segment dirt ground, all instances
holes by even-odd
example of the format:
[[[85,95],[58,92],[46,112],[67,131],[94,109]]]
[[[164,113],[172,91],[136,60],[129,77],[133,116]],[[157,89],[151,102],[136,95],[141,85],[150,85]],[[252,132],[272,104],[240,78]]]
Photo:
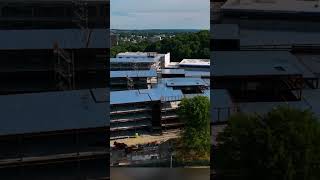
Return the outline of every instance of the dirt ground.
[[[164,135],[142,135],[138,137],[134,138],[130,138],[114,140],[110,141],[110,147],[112,147],[115,141],[119,143],[124,143],[128,145],[128,146],[140,144],[145,144],[157,141],[158,142],[164,142],[170,139],[174,139],[179,137],[181,131],[169,131],[165,133],[162,134]]]

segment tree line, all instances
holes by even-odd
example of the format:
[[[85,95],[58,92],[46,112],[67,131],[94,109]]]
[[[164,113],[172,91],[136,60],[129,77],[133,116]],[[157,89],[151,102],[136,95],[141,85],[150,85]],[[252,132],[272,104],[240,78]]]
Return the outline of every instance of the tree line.
[[[172,61],[180,61],[183,59],[192,59],[196,58],[205,59],[210,59],[210,46],[209,48],[210,43],[209,30],[205,30],[194,33],[184,33],[178,34],[174,37],[170,38],[168,37],[163,39],[163,40],[152,43],[146,40],[139,43],[124,42],[118,43],[120,44],[111,48],[111,57],[115,57],[117,53],[124,52],[138,52],[136,51],[145,52],[151,52],[166,53],[170,52]]]

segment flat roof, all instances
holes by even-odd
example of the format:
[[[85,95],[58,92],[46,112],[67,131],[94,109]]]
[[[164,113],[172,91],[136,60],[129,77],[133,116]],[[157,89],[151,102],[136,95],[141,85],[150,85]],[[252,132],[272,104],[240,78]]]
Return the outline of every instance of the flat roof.
[[[239,39],[239,26],[236,24],[215,24],[211,29],[211,35],[213,38],[214,39]]]
[[[299,59],[306,67],[307,68],[312,72],[318,74],[320,74],[320,54],[296,54],[296,55]]]
[[[197,66],[210,67],[210,59],[184,59],[178,64],[181,66]]]
[[[314,6],[316,5],[320,5],[318,1],[296,0],[243,0],[228,0],[221,8],[223,9],[221,10],[226,10],[230,11],[231,10],[236,11],[234,10],[249,11],[256,11],[271,12],[292,13],[319,13],[320,9]]]
[[[240,30],[240,45],[243,46],[257,46],[278,45],[287,45],[291,47],[291,45],[320,45],[320,33],[318,32],[309,32],[293,31],[285,30],[287,31],[275,30],[263,30],[247,29],[243,28],[241,29]]]
[[[110,78],[118,78],[135,77],[157,77],[157,73],[156,70],[152,69],[151,70],[147,70],[131,71],[110,71]]]
[[[189,70],[185,70],[185,76],[188,77],[210,77],[210,71],[203,71]]]
[[[110,92],[110,105],[125,104],[135,103],[144,102],[159,101],[164,98],[168,101],[173,101],[181,100],[183,97],[181,90],[173,90],[172,88],[159,86],[158,87],[150,89],[131,90],[121,91],[116,91]]]
[[[81,29],[49,29],[44,30],[40,29],[41,30],[0,30],[0,40],[1,38],[0,46],[0,50],[9,50],[32,49],[53,49],[54,43],[58,43],[59,47],[66,49],[75,49],[86,48],[82,40],[83,35]],[[91,36],[91,40],[89,44],[89,48],[109,48],[108,31],[107,29],[93,29]]]
[[[183,94],[181,90],[174,90],[173,88],[169,87],[163,87],[159,86],[157,87],[152,89],[148,89],[140,90],[141,93],[148,93],[151,99],[154,101],[164,100],[169,101],[177,101],[182,99],[183,98]]]
[[[120,52],[122,53],[118,53],[117,56],[134,56],[147,57],[148,54],[145,52]]]
[[[163,56],[165,54],[160,54],[156,52],[122,52],[120,53],[119,53],[115,56],[117,57],[121,57],[132,58],[136,57],[137,58],[147,58],[151,56],[152,58],[152,56],[157,57]]]
[[[127,90],[123,91],[114,91],[110,92],[110,104],[113,105],[122,104],[126,104],[142,102],[147,102],[152,101],[152,100],[148,94],[142,94],[137,90]]]
[[[292,60],[290,61],[294,67],[299,70],[302,74],[304,78],[317,78],[317,76],[313,73],[311,69],[306,66],[306,65],[299,57],[295,56],[297,58],[292,58]]]
[[[206,82],[204,81],[200,78],[193,78],[184,77],[180,78],[167,78],[163,80],[165,80],[166,86],[170,87],[181,86],[207,86]]]
[[[175,69],[179,68],[179,62],[170,62],[167,64],[165,64],[165,68],[170,68]]]
[[[183,69],[161,69],[161,73],[164,74],[183,74],[184,75],[185,74],[185,70]]]
[[[0,135],[11,135],[31,133],[37,133],[54,131],[91,128],[104,127],[109,126],[109,119],[107,115],[109,113],[107,101],[103,102],[96,102],[94,98],[102,100],[99,92],[107,93],[107,91],[101,89],[96,91],[84,90],[38,93],[10,95],[0,95],[0,110],[1,118]],[[91,93],[95,94],[93,97]]]
[[[301,74],[305,73],[295,67],[292,63],[293,60],[296,60],[296,57],[289,52],[285,51],[217,51],[212,53],[212,58],[214,61],[213,66],[211,66],[211,71],[213,76],[254,76],[263,75],[261,76],[270,75],[293,75]]]

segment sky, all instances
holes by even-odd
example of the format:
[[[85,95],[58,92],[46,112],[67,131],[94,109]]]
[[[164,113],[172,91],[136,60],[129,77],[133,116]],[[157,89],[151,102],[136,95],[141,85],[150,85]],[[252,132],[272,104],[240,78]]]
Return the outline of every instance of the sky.
[[[210,25],[210,0],[110,0],[111,29],[209,29]]]

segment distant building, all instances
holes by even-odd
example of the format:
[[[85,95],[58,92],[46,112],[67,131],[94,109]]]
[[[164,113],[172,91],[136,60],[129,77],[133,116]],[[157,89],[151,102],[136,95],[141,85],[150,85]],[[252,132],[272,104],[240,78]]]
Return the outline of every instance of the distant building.
[[[118,35],[114,33],[111,33],[110,38],[111,42],[111,46],[117,46],[118,44]]]
[[[154,43],[154,42],[161,41],[163,39],[160,35],[156,35],[149,38],[150,43],[151,42]]]

